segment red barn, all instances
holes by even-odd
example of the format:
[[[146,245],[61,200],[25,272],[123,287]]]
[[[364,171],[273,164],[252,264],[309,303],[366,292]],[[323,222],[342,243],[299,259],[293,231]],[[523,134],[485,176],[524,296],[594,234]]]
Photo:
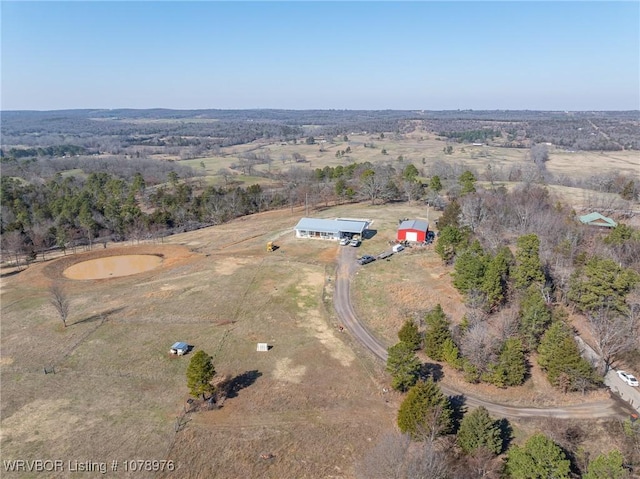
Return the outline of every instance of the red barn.
[[[397,241],[425,242],[428,229],[428,222],[423,220],[404,220],[399,225],[397,233]]]

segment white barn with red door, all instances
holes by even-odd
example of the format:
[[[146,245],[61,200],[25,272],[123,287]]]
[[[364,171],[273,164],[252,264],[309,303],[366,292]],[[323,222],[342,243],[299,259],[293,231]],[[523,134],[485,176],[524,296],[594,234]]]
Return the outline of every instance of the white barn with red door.
[[[426,241],[426,237],[428,230],[428,222],[424,220],[408,220],[408,219],[401,222],[397,231],[397,241],[423,242]]]

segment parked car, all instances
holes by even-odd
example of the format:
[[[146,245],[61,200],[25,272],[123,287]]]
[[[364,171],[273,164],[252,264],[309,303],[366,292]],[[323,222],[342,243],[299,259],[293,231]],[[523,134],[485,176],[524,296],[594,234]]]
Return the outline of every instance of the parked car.
[[[372,262],[375,261],[375,257],[374,257],[370,255],[365,255],[363,256],[357,260],[360,265],[364,265]]]
[[[401,244],[397,244],[392,247],[393,252],[396,253],[404,250],[406,248]]]
[[[341,246],[345,246],[349,244],[350,241],[349,238],[342,238],[339,243]]]
[[[358,247],[360,245],[360,241],[357,239],[352,239],[349,244],[350,246],[354,247]]]
[[[432,243],[434,241],[436,234],[435,236],[435,232],[431,231],[428,231],[426,235],[425,243],[428,244]]]
[[[637,379],[631,374],[625,371],[619,370],[621,371],[617,371],[618,376],[627,384],[630,386],[638,387],[639,385],[638,379]]]

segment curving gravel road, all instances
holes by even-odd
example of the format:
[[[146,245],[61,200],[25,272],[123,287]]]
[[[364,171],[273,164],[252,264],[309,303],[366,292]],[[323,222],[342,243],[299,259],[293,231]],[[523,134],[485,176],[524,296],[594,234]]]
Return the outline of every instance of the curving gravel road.
[[[538,417],[577,418],[602,418],[623,417],[628,414],[624,407],[612,399],[605,401],[593,402],[570,406],[549,408],[521,407],[509,406],[494,402],[490,402],[456,390],[441,383],[440,387],[443,392],[450,396],[464,396],[465,405],[473,407],[483,406],[497,416],[508,418]],[[387,357],[387,350],[379,340],[359,321],[352,304],[350,296],[350,286],[353,275],[359,266],[356,261],[356,255],[357,249],[352,247],[340,247],[334,294],[334,308],[343,325],[353,336],[357,340],[377,357],[386,363]]]

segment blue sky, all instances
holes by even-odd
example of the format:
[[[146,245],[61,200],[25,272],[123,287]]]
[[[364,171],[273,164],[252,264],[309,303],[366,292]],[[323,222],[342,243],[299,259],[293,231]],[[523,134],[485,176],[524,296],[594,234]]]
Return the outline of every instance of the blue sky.
[[[575,1],[447,2],[209,2],[2,2],[1,7],[1,108],[46,110],[73,108],[160,108],[411,109],[438,110],[447,109],[616,110],[640,109],[640,2],[579,2]]]

